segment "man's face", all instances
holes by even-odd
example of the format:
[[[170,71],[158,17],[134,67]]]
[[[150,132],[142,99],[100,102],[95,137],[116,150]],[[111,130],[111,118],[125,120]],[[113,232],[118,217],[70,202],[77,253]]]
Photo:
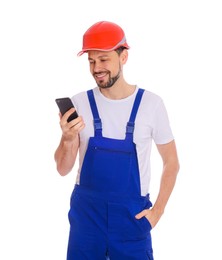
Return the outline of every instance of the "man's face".
[[[88,58],[90,66],[90,71],[96,82],[99,88],[108,88],[112,87],[119,78],[121,74],[122,70],[121,66],[120,57],[116,52],[116,51],[107,52],[101,51],[89,51],[88,54]]]

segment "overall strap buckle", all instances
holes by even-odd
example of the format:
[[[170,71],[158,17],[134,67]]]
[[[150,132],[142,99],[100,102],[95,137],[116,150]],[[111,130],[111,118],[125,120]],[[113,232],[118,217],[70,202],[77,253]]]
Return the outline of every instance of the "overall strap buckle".
[[[102,130],[102,123],[100,118],[96,118],[95,120],[94,118],[94,126],[95,130]]]
[[[126,129],[126,133],[131,134],[133,134],[134,130],[135,123],[133,122],[128,122],[127,125]]]

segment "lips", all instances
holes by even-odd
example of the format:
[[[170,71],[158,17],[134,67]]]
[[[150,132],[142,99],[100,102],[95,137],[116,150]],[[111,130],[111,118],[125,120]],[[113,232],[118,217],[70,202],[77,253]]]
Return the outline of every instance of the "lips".
[[[106,72],[102,72],[104,73],[94,73],[94,76],[95,78],[100,80],[105,77],[108,73]]]

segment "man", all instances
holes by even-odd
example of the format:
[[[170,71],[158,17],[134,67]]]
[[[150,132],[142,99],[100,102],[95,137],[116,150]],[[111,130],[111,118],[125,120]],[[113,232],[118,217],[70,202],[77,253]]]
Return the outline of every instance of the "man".
[[[165,107],[161,98],[155,94],[126,82],[123,75],[123,67],[128,58],[128,46],[124,32],[117,24],[105,21],[101,21],[91,26],[84,34],[82,51],[78,55],[87,53],[90,67],[90,71],[96,82],[97,86],[92,90],[75,95],[72,99],[74,105],[80,116],[68,123],[67,119],[76,109],[71,109],[59,118],[62,131],[61,141],[55,153],[55,158],[58,172],[63,176],[69,173],[73,167],[79,151],[79,168],[75,187],[71,197],[71,205],[69,213],[70,229],[67,260],[82,260],[86,259],[95,260],[105,259],[116,260],[138,260],[153,259],[152,241],[150,231],[156,226],[162,215],[175,184],[177,174],[179,170],[179,165],[176,148]],[[149,199],[150,169],[150,154],[152,140],[156,144],[163,163],[163,169],[159,192],[153,207]]]

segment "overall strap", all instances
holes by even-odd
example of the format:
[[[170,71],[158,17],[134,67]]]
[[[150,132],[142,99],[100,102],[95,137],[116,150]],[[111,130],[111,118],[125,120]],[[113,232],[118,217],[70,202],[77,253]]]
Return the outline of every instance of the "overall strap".
[[[93,116],[94,122],[93,120],[94,124],[94,130],[95,136],[102,136],[102,123],[100,118],[99,115],[97,107],[94,96],[93,91],[94,90],[88,90],[87,93],[91,109]]]
[[[144,93],[144,89],[139,89],[136,96],[133,107],[131,113],[130,118],[127,124],[126,131],[126,139],[130,139],[133,140],[133,135],[135,123],[135,120],[137,113],[142,97],[143,93]]]

